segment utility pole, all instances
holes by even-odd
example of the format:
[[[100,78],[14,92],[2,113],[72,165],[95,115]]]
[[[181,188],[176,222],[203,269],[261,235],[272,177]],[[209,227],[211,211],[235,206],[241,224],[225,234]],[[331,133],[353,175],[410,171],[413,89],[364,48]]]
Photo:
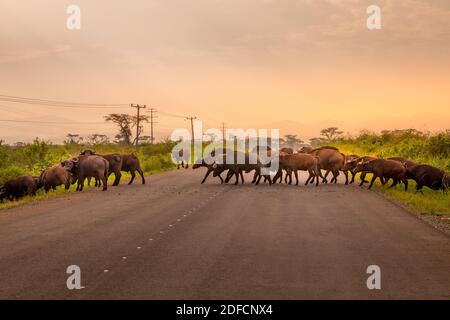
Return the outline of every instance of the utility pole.
[[[145,109],[147,105],[141,106],[139,104],[135,105],[131,104],[131,108],[132,107],[137,109],[137,115],[136,132],[136,148],[139,144],[140,126],[140,109]]]
[[[198,117],[194,117],[190,116],[192,117],[186,117],[186,120],[190,120],[191,124],[191,149],[190,153],[192,154],[194,151],[194,143],[195,139],[194,134],[194,120],[198,119],[196,118]]]
[[[221,128],[223,137],[223,147],[225,150],[226,144],[226,125],[223,121],[221,124]]]
[[[154,122],[154,119],[158,117],[154,116],[154,112],[155,113],[158,111],[154,108],[150,108],[150,112],[149,110],[150,115],[151,131],[151,144],[155,143],[154,142],[154,124],[157,122]]]
[[[223,121],[221,124],[221,128],[223,136],[223,141],[227,140],[226,139],[225,132],[226,129],[225,124]]]

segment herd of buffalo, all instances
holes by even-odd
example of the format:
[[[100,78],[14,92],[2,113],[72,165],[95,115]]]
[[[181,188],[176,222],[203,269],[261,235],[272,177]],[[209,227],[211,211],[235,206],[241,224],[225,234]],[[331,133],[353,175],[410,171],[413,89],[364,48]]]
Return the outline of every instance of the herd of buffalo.
[[[193,165],[193,169],[206,167],[207,171],[202,182],[203,184],[210,174],[220,179],[222,183],[228,183],[234,175],[236,185],[240,180],[244,183],[243,173],[254,172],[252,183],[259,184],[262,178],[270,184],[284,181],[292,185],[292,174],[294,174],[297,186],[299,182],[298,171],[306,171],[310,174],[304,185],[316,182],[316,187],[320,182],[328,184],[328,175],[332,174],[331,183],[336,183],[341,171],[345,177],[345,185],[354,183],[356,174],[361,173],[361,178],[360,186],[367,182],[365,178],[368,173],[372,174],[369,190],[378,177],[383,185],[392,179],[391,188],[402,182],[406,191],[408,187],[408,178],[416,181],[416,189],[420,190],[425,186],[435,190],[441,190],[446,191],[450,185],[450,175],[438,168],[425,164],[418,164],[412,161],[398,157],[385,159],[368,156],[348,155],[343,154],[335,147],[325,146],[317,148],[304,147],[296,152],[291,148],[281,148],[277,154],[279,161],[278,171],[274,175],[262,174],[262,167],[270,167],[256,157],[257,161],[250,161],[250,153],[225,149],[214,151],[209,155],[214,161],[206,161],[202,159]],[[96,187],[102,187],[105,192],[108,187],[108,177],[114,173],[115,177],[113,186],[120,184],[121,172],[130,172],[132,177],[129,184],[133,184],[137,171],[142,178],[142,183],[145,184],[145,178],[138,158],[133,154],[119,154],[97,155],[95,151],[89,150],[83,150],[78,157],[63,161],[44,170],[39,177],[29,176],[22,176],[6,182],[0,189],[0,200],[15,200],[27,195],[35,195],[38,189],[43,188],[47,192],[62,185],[68,190],[72,184],[77,183],[77,191],[82,191],[87,178],[89,183],[94,177]],[[183,155],[180,151],[179,158],[182,166],[184,167]],[[233,153],[234,161],[227,161],[227,156]],[[272,150],[267,146],[267,155],[272,156]],[[258,147],[251,151],[258,155],[260,151]],[[226,171],[225,181],[220,175]],[[240,165],[237,159],[244,159]]]
[[[83,150],[78,157],[70,159],[49,167],[43,171],[39,177],[26,175],[6,182],[0,189],[0,200],[15,200],[28,195],[35,195],[37,191],[42,188],[47,192],[60,186],[64,185],[67,191],[72,184],[77,183],[77,191],[83,190],[85,180],[88,179],[88,184],[90,184],[91,178],[95,178],[95,185],[99,187],[103,185],[103,190],[106,191],[108,178],[112,173],[116,176],[113,185],[117,186],[120,182],[122,171],[131,173],[131,179],[129,184],[132,184],[136,176],[137,171],[142,178],[142,183],[145,184],[145,178],[138,158],[133,154],[119,154],[97,155],[95,151],[89,150]]]
[[[335,147],[326,146],[318,148],[304,147],[296,152],[291,148],[281,148],[278,154],[279,163],[278,170],[274,177],[261,174],[261,169],[265,166],[259,161],[255,164],[249,164],[249,153],[238,155],[239,151],[234,151],[222,148],[219,158],[223,155],[223,161],[217,162],[203,160],[192,167],[195,169],[206,166],[207,172],[202,182],[203,184],[211,173],[227,184],[234,175],[236,179],[235,184],[239,184],[239,179],[244,183],[243,173],[255,172],[252,183],[259,184],[262,177],[270,184],[282,181],[284,172],[286,183],[292,184],[292,173],[295,177],[297,186],[299,182],[298,171],[306,171],[310,174],[304,185],[315,182],[317,187],[320,178],[323,183],[328,183],[327,177],[332,173],[331,183],[336,183],[341,171],[345,177],[345,184],[354,183],[356,174],[361,172],[361,179],[360,186],[367,182],[365,178],[367,173],[372,173],[369,190],[378,177],[384,185],[392,178],[391,188],[403,182],[406,192],[408,188],[408,178],[416,181],[416,189],[420,190],[425,186],[435,190],[447,190],[450,185],[450,175],[438,168],[425,164],[421,164],[399,157],[385,159],[368,156],[348,155],[343,154]],[[246,161],[242,164],[226,164],[227,152],[233,152],[236,160],[239,156]],[[228,171],[225,180],[220,176],[224,171]],[[272,150],[267,146],[267,155],[271,155]],[[251,151],[259,154],[260,150],[256,148]],[[217,158],[215,152],[208,156]],[[325,176],[321,171],[325,170]],[[351,179],[348,178],[351,173]]]

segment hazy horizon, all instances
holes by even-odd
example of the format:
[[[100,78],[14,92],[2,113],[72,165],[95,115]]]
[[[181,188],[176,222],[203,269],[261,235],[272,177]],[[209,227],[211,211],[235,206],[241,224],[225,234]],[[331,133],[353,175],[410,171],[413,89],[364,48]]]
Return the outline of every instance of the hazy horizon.
[[[206,127],[220,128],[221,122],[232,128],[278,127],[284,134],[291,133],[305,139],[318,136],[321,129],[332,126],[353,134],[363,129],[374,131],[410,128],[433,132],[450,129],[450,2],[443,0],[380,0],[376,1],[354,0],[256,0],[242,1],[201,0],[190,3],[182,0],[163,1],[137,0],[126,4],[100,0],[76,0],[81,9],[81,30],[70,31],[66,27],[66,9],[73,1],[40,0],[23,2],[0,0],[0,95],[5,95],[85,103],[112,104],[144,104],[159,110],[155,133],[157,140],[167,136],[176,128],[190,126],[183,116],[196,116],[204,121]],[[7,142],[31,141],[35,136],[61,143],[67,133],[86,135],[95,133],[115,135],[114,125],[103,123],[106,113],[134,113],[130,106],[117,109],[63,109],[49,106],[31,105],[0,101],[0,120],[58,122],[57,124],[0,122],[0,138]],[[382,29],[371,31],[366,28],[366,8],[372,4],[380,5],[382,12]],[[150,126],[146,125],[144,135],[149,135]]]

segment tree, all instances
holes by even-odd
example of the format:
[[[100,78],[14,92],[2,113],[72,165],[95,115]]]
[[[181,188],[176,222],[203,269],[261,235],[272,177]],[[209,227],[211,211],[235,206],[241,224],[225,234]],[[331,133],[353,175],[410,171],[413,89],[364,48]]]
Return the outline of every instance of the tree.
[[[126,114],[110,114],[104,117],[107,122],[112,122],[116,124],[119,128],[119,133],[115,136],[116,142],[121,144],[130,145],[136,141],[136,136],[133,141],[133,128],[135,128],[137,124],[137,116],[134,116]],[[141,115],[139,118],[140,123],[147,122],[149,121],[149,116]],[[143,126],[139,125],[139,135],[141,135],[143,131]]]
[[[104,117],[107,122],[112,122],[116,124],[119,128],[119,133],[115,136],[117,144],[118,143],[122,143],[127,145],[131,145],[132,133],[132,129],[134,121],[133,120],[133,116],[126,114],[108,114],[110,115]]]
[[[331,127],[321,130],[321,136],[323,136],[325,141],[334,141],[340,137],[343,133],[343,131],[338,131],[340,130],[336,127]]]
[[[91,145],[109,144],[109,137],[103,134],[93,134],[88,137],[88,143]]]
[[[66,141],[65,139],[64,144],[79,144],[83,141],[83,137],[77,134],[72,134],[70,133],[66,135]]]
[[[281,143],[289,146],[294,148],[297,145],[304,143],[304,141],[296,137],[298,135],[288,134],[283,137],[285,138],[280,139],[280,141]]]

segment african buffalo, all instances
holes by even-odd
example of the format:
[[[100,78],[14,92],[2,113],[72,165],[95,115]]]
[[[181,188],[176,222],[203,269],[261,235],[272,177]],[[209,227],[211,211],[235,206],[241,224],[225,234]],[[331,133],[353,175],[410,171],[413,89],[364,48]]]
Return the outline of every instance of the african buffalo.
[[[405,177],[408,179],[413,179],[416,183],[416,190],[420,191],[424,186],[425,186],[433,190],[448,190],[450,187],[450,175],[446,173],[442,170],[438,168],[428,165],[423,164],[410,167],[406,169]]]
[[[144,175],[144,173],[141,167],[140,162],[136,155],[134,154],[122,154],[121,156],[123,160],[121,172],[122,171],[131,173],[132,178],[128,184],[131,185],[133,182],[136,176],[136,171],[138,172],[142,179],[142,184],[145,184],[146,182]]]
[[[47,193],[51,189],[56,190],[57,186],[64,185],[66,190],[70,188],[72,176],[70,172],[64,167],[64,161],[63,163],[49,167],[42,172],[39,178],[40,185],[42,185]]]
[[[408,188],[408,182],[405,176],[406,169],[403,164],[397,161],[392,160],[380,159],[376,159],[365,162],[360,162],[353,171],[356,173],[361,172],[365,172],[374,173],[370,184],[369,189],[371,189],[376,179],[379,178],[384,186],[388,180],[392,178],[393,182],[391,186],[392,187],[396,186],[401,180],[405,185],[405,192]]]
[[[345,154],[340,153],[338,149],[334,147],[325,146],[318,148],[314,149],[308,153],[319,158],[319,168],[328,171],[323,179],[324,184],[325,183],[329,182],[325,179],[330,171],[333,175],[333,178],[330,183],[337,183],[337,179],[340,174],[340,171],[344,165],[345,161]],[[348,176],[347,172],[343,172],[346,176],[348,182]]]
[[[42,187],[39,182],[39,177],[28,176],[23,176],[7,181],[0,189],[0,201],[5,200],[16,200],[22,197],[29,195],[35,195],[37,190]]]
[[[109,169],[109,165],[108,161],[104,158],[96,155],[90,156],[80,156],[77,158],[71,160],[67,160],[62,163],[67,170],[78,180],[77,191],[82,191],[84,187],[84,183],[85,179],[91,177],[102,181],[103,185],[103,191],[107,191],[107,180]]]
[[[114,186],[118,186],[120,182],[121,178],[121,172],[123,164],[123,160],[121,155],[119,154],[114,154],[100,155],[96,154],[96,152],[92,150],[84,150],[80,152],[80,156],[87,155],[85,156],[93,155],[97,155],[104,158],[108,161],[109,165],[109,167],[108,178],[113,172],[115,176],[115,178],[113,185]],[[100,186],[100,181],[96,179],[96,186]],[[90,185],[90,178],[88,178],[88,185]]]

